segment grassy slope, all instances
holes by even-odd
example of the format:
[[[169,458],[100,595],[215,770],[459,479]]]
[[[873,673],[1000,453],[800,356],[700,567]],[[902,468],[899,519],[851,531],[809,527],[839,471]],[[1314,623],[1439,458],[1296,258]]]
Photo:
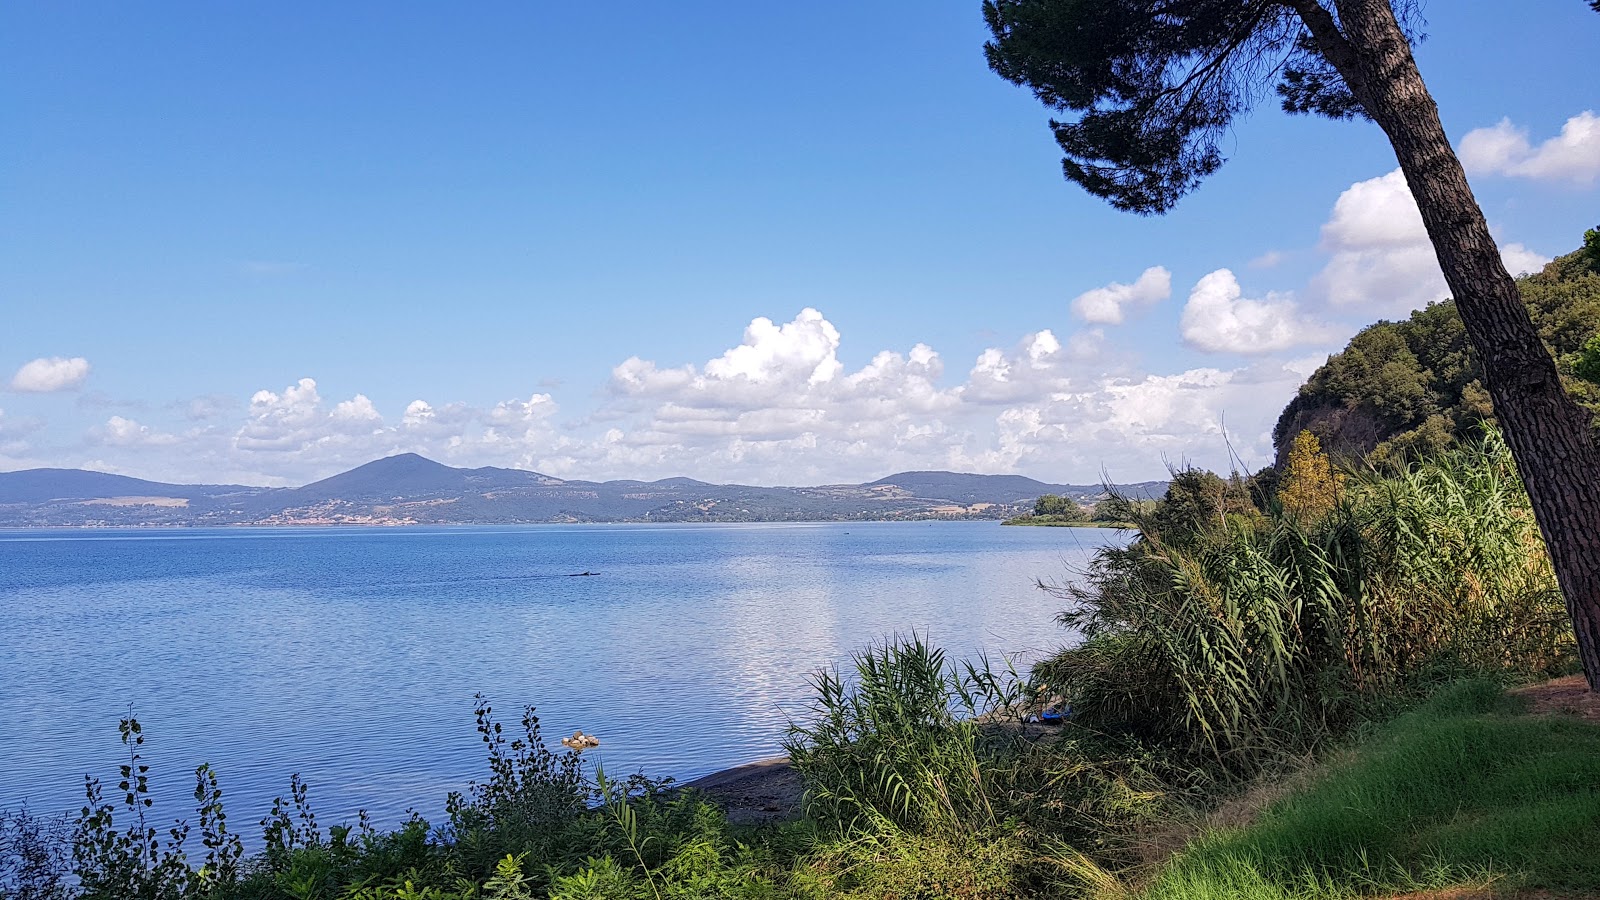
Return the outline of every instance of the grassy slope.
[[[1600,726],[1573,718],[1516,715],[1518,703],[1487,682],[1467,682],[1450,688],[1425,706],[1388,724],[1310,787],[1270,807],[1258,822],[1245,828],[1212,833],[1182,851],[1143,893],[1146,900],[1272,899],[1351,896],[1495,881],[1501,888],[1546,888],[1600,896]]]

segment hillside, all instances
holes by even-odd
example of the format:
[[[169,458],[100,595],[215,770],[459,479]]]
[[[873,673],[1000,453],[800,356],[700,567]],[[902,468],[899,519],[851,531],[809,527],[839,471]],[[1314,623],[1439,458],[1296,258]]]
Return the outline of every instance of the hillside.
[[[1439,448],[1460,437],[1472,434],[1493,412],[1476,352],[1471,348],[1452,300],[1421,309],[1402,322],[1380,321],[1360,332],[1311,376],[1283,412],[1273,433],[1280,467],[1290,444],[1302,430],[1311,430],[1331,454],[1345,458],[1380,461],[1413,452]],[[1558,258],[1538,273],[1519,279],[1523,297],[1546,345],[1555,358],[1567,388],[1578,401],[1600,416],[1600,388],[1585,361],[1600,351],[1594,342],[1600,331],[1600,241],[1595,246]]]
[[[256,494],[266,489],[234,485],[171,485],[114,474],[81,470],[45,468],[0,474],[0,504],[34,504],[62,500],[83,500],[114,497],[160,496],[185,499],[227,494]]]
[[[1018,476],[992,476],[942,472],[905,472],[865,484],[792,487],[717,485],[681,477],[658,480],[568,481],[530,471],[487,467],[471,469],[451,467],[414,454],[402,454],[372,462],[296,489],[166,484],[81,470],[39,469],[0,474],[0,527],[136,525],[460,524],[507,524],[560,522],[716,522],[944,519],[1003,519],[1029,509],[1036,497],[1050,492],[1089,502],[1105,494],[1102,485],[1053,485]],[[1150,482],[1118,487],[1131,496],[1159,496],[1166,483]]]

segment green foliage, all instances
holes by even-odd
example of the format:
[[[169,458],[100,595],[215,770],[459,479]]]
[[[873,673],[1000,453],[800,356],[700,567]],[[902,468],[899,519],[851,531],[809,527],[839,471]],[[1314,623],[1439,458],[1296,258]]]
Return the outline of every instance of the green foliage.
[[[1575,376],[1593,385],[1600,386],[1600,333],[1586,342],[1572,361],[1572,369]]]
[[[494,719],[492,707],[480,693],[475,699],[476,728],[487,752],[488,780],[471,784],[466,794],[452,792],[446,804],[456,842],[456,851],[468,872],[491,872],[505,856],[532,850],[535,858],[544,859],[558,852],[564,830],[583,814],[590,794],[577,750],[557,754],[543,743],[540,723],[533,707],[525,707],[521,721],[523,736],[507,741],[503,725]]]
[[[1474,434],[1494,417],[1480,361],[1469,341],[1453,301],[1430,305],[1400,322],[1381,321],[1363,330],[1310,377],[1280,416],[1273,435],[1281,468],[1293,440],[1302,430],[1310,430],[1333,457],[1396,464],[1426,456]],[[1518,279],[1524,301],[1545,345],[1556,359],[1568,391],[1592,412],[1600,413],[1600,384],[1594,380],[1600,365],[1600,348],[1592,354],[1585,348],[1600,335],[1600,268],[1587,248],[1556,260],[1540,272]]]
[[[1216,833],[1190,847],[1162,872],[1145,896],[1152,900],[1228,897],[1276,898],[1391,893],[1498,879],[1504,887],[1600,891],[1600,844],[1591,827],[1600,814],[1600,727],[1573,719],[1505,715],[1506,700],[1492,681],[1467,681],[1443,692],[1428,704],[1388,724],[1312,786],[1276,804],[1256,823],[1244,829]]]
[[[1316,436],[1304,430],[1295,440],[1277,491],[1277,498],[1285,515],[1302,524],[1311,523],[1330,513],[1337,504],[1343,478],[1333,470],[1330,459],[1322,450]]]
[[[807,877],[811,891],[806,895],[847,900],[878,900],[882,898],[914,898],[930,900],[992,900],[1036,896],[1024,872],[1037,864],[1037,852],[1029,846],[1030,840],[1014,832],[998,831],[983,835],[935,835],[910,832],[865,836],[832,845],[809,861]]]
[[[1038,498],[1035,503],[1033,515],[1037,517],[1049,517],[1059,521],[1086,521],[1088,516],[1075,501],[1070,498],[1051,494],[1047,494]]]
[[[65,817],[43,818],[33,815],[24,807],[18,811],[0,810],[0,900],[67,900],[71,895],[65,873],[69,865],[70,835]]]
[[[1270,519],[1205,522],[1206,518],[1160,508],[1141,525],[1143,536],[1128,549],[1103,551],[1082,584],[1057,589],[1075,604],[1060,621],[1083,632],[1088,641],[1036,667],[1034,675],[1070,699],[1079,723],[1163,747],[1228,771],[1248,773],[1276,755],[1304,752],[1347,729],[1370,704],[1425,683],[1438,671],[1552,672],[1569,664],[1571,637],[1550,565],[1504,443],[1493,434],[1477,447],[1462,449],[1387,478],[1374,476],[1351,482],[1338,509],[1311,523],[1278,513]]]
[[[944,652],[914,634],[909,640],[886,642],[856,655],[853,682],[834,669],[814,675],[816,701],[811,722],[792,724],[784,746],[807,785],[809,812],[846,832],[858,829],[969,832],[995,824],[996,816],[985,789],[977,722],[978,695],[945,660]],[[968,703],[965,718],[954,711]]]
[[[1129,506],[1130,521],[1136,523],[1147,532],[1164,536],[1166,540],[1183,542],[1230,526],[1252,522],[1259,518],[1257,506],[1253,501],[1249,482],[1236,475],[1226,479],[1214,473],[1192,467],[1187,469],[1174,471],[1162,501],[1148,508],[1148,514],[1140,515],[1137,507]]]
[[[808,786],[808,811],[835,839],[822,845],[793,875],[791,885],[829,897],[1052,897],[1062,884],[1061,861],[1067,841],[1108,857],[1127,857],[1133,832],[1170,814],[1190,778],[1147,750],[1120,739],[1078,729],[1051,730],[1019,723],[1016,715],[1056,701],[1050,684],[1023,684],[1009,666],[997,675],[986,660],[957,669],[935,648],[916,636],[872,647],[857,656],[853,680],[828,671],[816,679],[818,697],[811,721],[793,726],[787,748]]]
[[[152,805],[148,776],[149,766],[143,762],[142,750],[144,739],[141,723],[130,715],[119,723],[120,738],[128,754],[128,761],[120,766],[118,788],[122,795],[121,806],[129,824],[119,830],[116,821],[117,804],[104,800],[99,780],[86,777],[85,790],[87,805],[82,808],[73,836],[73,860],[81,894],[87,900],[177,900],[198,895],[198,874],[189,867],[182,848],[190,829],[181,821],[162,832],[147,820],[146,812]]]
[[[992,39],[984,46],[990,68],[1006,80],[1027,88],[1054,113],[1070,114],[1049,122],[1062,153],[1065,176],[1120,209],[1144,213],[1164,212],[1223,163],[1221,143],[1235,117],[1243,115],[1274,81],[1286,111],[1345,118],[1363,114],[1352,93],[1303,32],[1301,21],[1289,4],[1204,0],[1158,5],[1132,0],[1101,0],[1091,3],[1056,0],[985,0],[982,11]],[[1402,17],[1412,4],[1396,0]]]

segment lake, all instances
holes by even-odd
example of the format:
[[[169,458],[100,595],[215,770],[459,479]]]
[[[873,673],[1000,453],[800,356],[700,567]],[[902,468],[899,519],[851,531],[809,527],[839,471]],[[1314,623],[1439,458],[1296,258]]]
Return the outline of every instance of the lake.
[[[1063,603],[1034,585],[1082,571],[1096,548],[1128,539],[1113,530],[1002,527],[992,522],[275,529],[0,530],[0,806],[43,813],[79,807],[86,773],[96,774],[115,795],[119,719],[132,710],[144,726],[159,820],[192,815],[193,768],[208,760],[219,773],[233,826],[248,835],[296,772],[309,783],[312,804],[325,824],[351,819],[359,807],[392,826],[412,807],[434,820],[447,793],[485,772],[473,720],[473,694],[485,693],[509,728],[525,704],[537,705],[548,745],[577,728],[600,736],[602,746],[585,754],[616,774],[638,771],[684,780],[779,752],[787,718],[808,708],[808,675],[885,636],[917,629],[959,658],[982,651],[1034,659],[1071,639],[1052,619]]]

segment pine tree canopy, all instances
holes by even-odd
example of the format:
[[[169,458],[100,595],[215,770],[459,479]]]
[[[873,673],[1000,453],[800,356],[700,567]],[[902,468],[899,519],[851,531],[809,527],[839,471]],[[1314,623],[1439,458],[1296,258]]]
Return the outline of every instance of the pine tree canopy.
[[[1147,214],[1164,212],[1224,162],[1218,142],[1234,120],[1275,88],[1285,110],[1346,119],[1366,114],[1341,77],[1317,49],[1295,6],[1290,0],[985,0],[982,11],[993,38],[984,46],[988,63],[999,76],[1030,89],[1049,108],[1075,117],[1049,122],[1064,156],[1065,176],[1120,209]],[[1409,38],[1415,40],[1413,3],[1401,0],[1394,5]]]

